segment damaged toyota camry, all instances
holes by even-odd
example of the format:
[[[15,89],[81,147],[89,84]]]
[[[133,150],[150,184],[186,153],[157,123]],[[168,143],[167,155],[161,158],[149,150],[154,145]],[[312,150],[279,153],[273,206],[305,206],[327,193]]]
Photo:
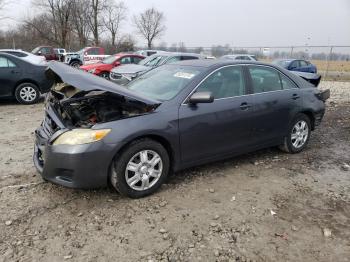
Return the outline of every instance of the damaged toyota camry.
[[[193,60],[163,66],[149,72],[134,80],[124,87],[57,62],[52,62],[46,74],[55,83],[46,98],[44,119],[40,127],[35,131],[36,137],[33,159],[36,167],[45,180],[72,188],[96,188],[110,185],[122,194],[134,198],[146,196],[156,191],[166,179],[169,173],[190,167],[267,147],[277,146],[290,153],[300,152],[307,146],[311,132],[322,120],[325,110],[325,101],[329,96],[329,90],[321,91],[299,77],[281,68],[258,62],[237,61]]]

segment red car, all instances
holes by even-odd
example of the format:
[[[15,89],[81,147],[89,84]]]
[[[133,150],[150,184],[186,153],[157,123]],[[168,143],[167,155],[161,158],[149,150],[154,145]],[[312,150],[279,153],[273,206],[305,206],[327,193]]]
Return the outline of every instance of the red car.
[[[121,53],[113,55],[107,57],[100,62],[98,63],[88,65],[84,65],[79,68],[90,73],[109,79],[109,75],[111,70],[115,67],[126,64],[137,64],[146,57],[140,55],[134,54],[126,54]]]

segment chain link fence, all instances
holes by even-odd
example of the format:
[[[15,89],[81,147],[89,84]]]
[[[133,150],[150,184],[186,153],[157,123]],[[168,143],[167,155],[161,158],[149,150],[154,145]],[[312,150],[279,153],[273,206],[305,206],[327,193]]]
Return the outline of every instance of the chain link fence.
[[[307,45],[301,46],[281,46],[261,47],[231,46],[227,45],[225,46],[217,45],[219,46],[205,47],[181,47],[174,51],[183,51],[200,53],[207,56],[212,56],[217,58],[227,54],[251,54],[256,56],[258,60],[268,62],[278,59],[286,59],[288,58],[309,60],[318,67],[318,73],[322,75],[323,79],[336,80],[343,80],[350,81],[350,46],[330,46],[311,46]]]

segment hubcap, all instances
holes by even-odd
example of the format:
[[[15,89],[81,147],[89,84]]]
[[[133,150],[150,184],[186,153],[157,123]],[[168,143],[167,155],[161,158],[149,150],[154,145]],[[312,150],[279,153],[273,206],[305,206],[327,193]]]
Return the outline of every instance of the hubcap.
[[[30,102],[34,101],[37,95],[37,93],[35,89],[33,87],[29,86],[26,86],[21,89],[19,94],[21,99],[26,102]]]
[[[294,126],[292,130],[291,139],[292,145],[296,148],[301,148],[305,143],[308,137],[309,133],[309,129],[307,123],[303,120],[299,121],[294,125]]]
[[[158,153],[151,150],[143,150],[134,155],[127,164],[125,172],[125,178],[127,183],[129,187],[135,190],[140,191],[146,190],[154,186],[159,179],[162,173],[163,163],[162,165],[162,160]]]

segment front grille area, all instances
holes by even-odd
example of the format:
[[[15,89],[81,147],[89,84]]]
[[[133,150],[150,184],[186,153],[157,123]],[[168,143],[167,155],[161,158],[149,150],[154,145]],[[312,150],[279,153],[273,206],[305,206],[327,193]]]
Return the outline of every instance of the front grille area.
[[[48,138],[52,136],[55,132],[59,130],[59,127],[57,125],[49,115],[50,114],[45,113],[45,117],[42,123],[42,126],[43,130]]]

